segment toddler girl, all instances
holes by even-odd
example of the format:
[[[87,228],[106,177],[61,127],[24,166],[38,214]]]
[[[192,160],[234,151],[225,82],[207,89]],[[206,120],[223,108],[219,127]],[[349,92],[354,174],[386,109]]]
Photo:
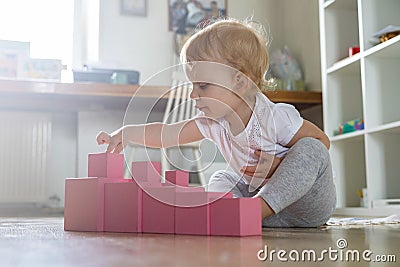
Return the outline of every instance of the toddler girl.
[[[267,42],[263,34],[250,23],[237,21],[232,19],[224,19],[207,26],[188,39],[181,52],[181,61],[184,65],[186,74],[193,86],[190,96],[195,102],[200,112],[195,118],[172,124],[154,123],[124,126],[111,134],[100,132],[97,137],[98,144],[108,144],[107,152],[120,153],[128,141],[155,148],[170,147],[197,141],[207,138],[215,143],[233,171],[222,170],[213,174],[208,185],[208,191],[232,192],[235,197],[251,197],[261,199],[263,226],[270,227],[315,227],[324,224],[333,213],[336,203],[336,195],[329,153],[329,141],[326,135],[312,123],[302,118],[297,110],[292,105],[272,103],[260,90],[264,82],[264,77],[268,67],[268,53]]]

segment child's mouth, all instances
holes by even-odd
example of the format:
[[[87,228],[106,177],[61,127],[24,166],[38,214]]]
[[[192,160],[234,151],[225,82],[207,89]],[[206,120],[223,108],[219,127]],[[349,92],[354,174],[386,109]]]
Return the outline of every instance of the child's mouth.
[[[201,107],[197,106],[195,107],[201,111],[206,108],[205,106]]]

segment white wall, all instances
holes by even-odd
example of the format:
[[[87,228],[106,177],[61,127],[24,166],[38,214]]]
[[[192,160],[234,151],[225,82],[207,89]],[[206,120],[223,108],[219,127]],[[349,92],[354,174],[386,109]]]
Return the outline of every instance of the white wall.
[[[173,49],[173,33],[168,31],[168,0],[148,0],[147,17],[126,16],[120,15],[119,5],[121,1],[100,0],[100,15],[99,58],[101,62],[120,67],[141,70],[141,83],[152,75],[173,64],[174,60]],[[312,0],[249,0],[245,1],[239,0],[228,0],[228,16],[240,19],[251,17],[265,26],[272,35],[271,52],[287,44],[293,54],[298,60],[303,70],[308,87],[314,91],[321,91],[319,40],[318,1]],[[150,81],[149,84],[165,85],[170,83],[169,77],[163,76]]]
[[[305,80],[309,89],[313,91],[322,91],[321,78],[321,65],[319,37],[318,1],[312,0],[285,0],[280,2],[282,6],[283,16],[281,20],[282,26],[282,44],[288,44],[291,52],[298,61],[302,69]]]
[[[170,66],[173,61],[173,33],[168,31],[168,5],[167,0],[163,1],[156,0],[147,0],[147,17],[128,16],[120,14],[120,1],[100,0],[99,43],[99,58],[100,62],[123,68],[135,69],[141,71],[141,83],[154,74],[165,68]],[[169,84],[169,77],[159,77],[149,83],[153,85],[162,85]]]
[[[100,0],[99,45],[99,59],[101,63],[119,67],[136,69],[141,71],[141,83],[151,76],[165,68],[174,64],[173,43],[173,33],[168,30],[168,0],[148,0],[147,17],[124,16],[120,14],[119,5],[119,1]],[[243,19],[252,16],[256,20],[271,28],[278,29],[281,24],[276,22],[279,16],[275,8],[269,8],[270,5],[277,6],[278,1],[270,0],[251,0],[247,1],[235,0],[229,0],[227,5],[228,9],[228,16]],[[169,77],[159,77],[149,82],[149,84],[165,85],[170,83]],[[273,45],[279,42],[274,40]]]
[[[302,69],[308,88],[313,91],[321,91],[320,53],[319,36],[318,1],[312,0],[252,0],[244,1],[230,0],[228,6],[228,15],[240,19],[245,18],[253,14],[255,20],[261,22],[265,27],[269,29],[272,36],[272,42],[270,46],[270,53],[282,47],[287,44],[291,52],[298,61]]]
[[[229,0],[228,5],[228,16],[233,18],[242,19],[251,18],[256,21],[264,25],[266,29],[270,34],[270,38],[272,42],[270,44],[270,52],[277,48],[281,46],[281,39],[279,35],[282,29],[282,25],[280,22],[282,15],[282,9],[279,1],[275,0],[250,0],[246,1],[234,0]]]
[[[52,135],[51,148],[49,156],[47,175],[48,175],[48,196],[58,196],[61,201],[58,205],[63,206],[64,204],[64,188],[65,178],[79,177],[76,172],[77,156],[77,141],[76,134],[77,130],[76,125],[76,114],[55,112],[52,115]]]

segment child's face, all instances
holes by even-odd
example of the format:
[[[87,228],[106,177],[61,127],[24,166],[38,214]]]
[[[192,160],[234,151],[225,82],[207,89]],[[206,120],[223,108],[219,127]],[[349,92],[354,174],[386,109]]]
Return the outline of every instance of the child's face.
[[[206,116],[212,118],[216,119],[224,117],[230,113],[234,112],[234,108],[235,104],[238,100],[238,96],[230,90],[221,86],[215,84],[199,82],[195,82],[193,85],[193,89],[190,95],[191,98],[196,101],[196,108],[205,113]]]
[[[220,64],[212,64],[208,63],[206,64],[201,64],[192,69],[188,75],[193,85],[193,89],[190,95],[191,98],[196,101],[196,108],[204,112],[206,116],[216,119],[221,118],[235,111],[235,108],[240,101],[240,97],[234,92],[234,71],[233,69]]]

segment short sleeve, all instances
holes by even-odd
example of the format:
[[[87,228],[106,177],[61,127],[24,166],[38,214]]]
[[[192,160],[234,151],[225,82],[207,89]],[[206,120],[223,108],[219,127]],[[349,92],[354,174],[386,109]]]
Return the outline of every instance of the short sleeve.
[[[277,143],[283,146],[287,145],[292,139],[297,132],[301,127],[303,123],[303,119],[299,113],[294,106],[287,104],[279,103],[275,105],[273,115],[274,113],[273,119],[275,123],[276,131]]]
[[[203,112],[200,112],[194,119],[195,122],[200,132],[203,136],[205,138],[210,140],[214,140],[215,136],[215,130],[214,128],[219,124],[214,121],[213,120],[206,117],[205,117]]]

